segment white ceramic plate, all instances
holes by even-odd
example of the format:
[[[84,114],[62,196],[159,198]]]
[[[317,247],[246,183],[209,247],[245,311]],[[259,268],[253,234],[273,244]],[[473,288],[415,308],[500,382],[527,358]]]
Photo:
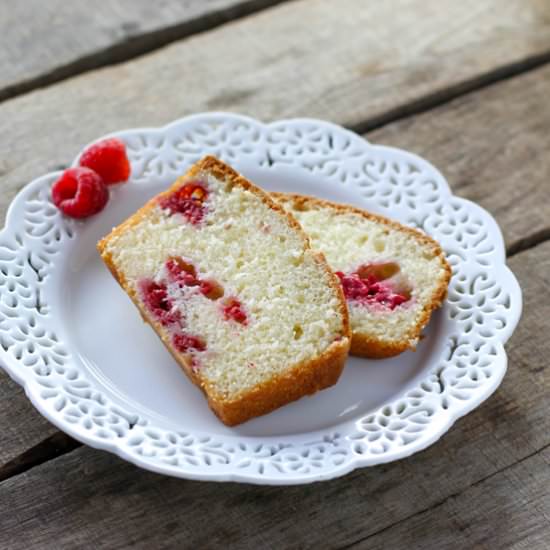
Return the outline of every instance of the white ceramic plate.
[[[266,484],[295,484],[336,477],[353,469],[395,460],[419,451],[440,438],[456,420],[485,400],[500,384],[508,363],[503,346],[515,327],[521,312],[521,294],[517,281],[505,265],[503,238],[493,218],[477,205],[451,195],[443,176],[422,158],[400,150],[373,145],[339,126],[316,120],[286,120],[266,125],[245,117],[214,112],[185,118],[160,129],[137,129],[117,133],[127,144],[132,165],[132,181],[114,190],[105,211],[81,223],[63,217],[49,200],[49,188],[59,173],[48,174],[27,185],[12,203],[0,241],[0,359],[4,368],[22,386],[37,409],[55,425],[81,442],[112,452],[144,468],[171,475],[204,480],[230,480]],[[208,408],[202,394],[187,379],[103,265],[95,249],[96,241],[208,152],[221,157],[266,190],[293,191],[357,205],[421,228],[441,242],[454,269],[447,302],[433,317],[418,350],[382,362],[350,358],[338,385],[232,429],[221,424]]]

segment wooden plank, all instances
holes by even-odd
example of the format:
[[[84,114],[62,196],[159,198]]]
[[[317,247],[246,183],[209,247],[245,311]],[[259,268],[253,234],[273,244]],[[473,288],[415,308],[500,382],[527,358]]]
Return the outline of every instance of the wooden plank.
[[[543,451],[484,481],[471,487],[459,496],[450,498],[440,505],[371,536],[364,538],[345,548],[377,550],[392,548],[422,549],[429,548],[473,548],[481,550],[512,549],[547,550],[550,539],[550,446]]]
[[[74,0],[69,3],[61,0],[14,2],[10,0],[0,0],[0,100],[4,99],[100,66],[122,61],[162,46],[168,43],[275,4],[283,0],[200,0],[168,1],[153,3],[146,0],[103,0],[100,7],[93,7],[84,0]]]
[[[447,177],[454,192],[482,205],[495,216],[503,231],[509,254],[550,238],[550,203],[547,199],[550,188],[548,177],[550,169],[550,132],[550,103],[548,99],[550,84],[550,65],[539,69],[468,95],[460,97],[451,102],[422,114],[401,120],[366,135],[369,140],[411,150],[425,157],[441,169]]]
[[[382,548],[384,528],[389,533],[410,521],[423,540],[451,540],[434,531],[439,523],[428,529],[429,522],[422,520],[422,514],[434,514],[448,532],[458,526],[469,531],[456,536],[474,548],[507,548],[507,544],[491,546],[485,541],[498,540],[518,544],[540,542],[545,529],[548,536],[548,516],[549,474],[547,466],[550,441],[550,372],[547,359],[550,353],[550,342],[546,336],[550,323],[550,242],[515,256],[511,263],[525,290],[525,316],[510,347],[510,369],[500,389],[488,402],[460,421],[439,443],[408,459],[378,467],[362,469],[338,480],[303,487],[258,487],[232,483],[220,484],[177,480],[142,471],[106,453],[83,447],[0,484],[0,547],[23,548],[48,546],[54,540],[59,547],[91,546],[105,548],[158,546],[200,548],[236,547],[251,548],[344,548],[371,539]],[[440,519],[448,510],[453,521]],[[450,545],[428,546],[423,547],[454,548]],[[396,543],[385,548],[401,548]]]
[[[52,0],[47,3],[36,0],[27,0],[24,4],[0,0],[0,100],[100,66],[121,62],[195,33],[201,32],[228,21],[280,3],[287,0],[168,0],[156,5],[143,0],[106,0],[99,9],[91,9],[84,0],[74,0],[68,5],[61,0]],[[482,7],[471,0],[462,9],[448,0],[444,3],[398,0],[382,7],[372,0],[353,6],[327,7],[345,28],[346,18],[360,16],[367,30],[369,51],[386,54],[388,49],[396,56],[414,60],[418,53],[429,60],[410,75],[411,80],[438,78],[438,73],[431,74],[430,59],[442,55],[461,58],[461,47],[479,47],[483,50],[490,46],[494,67],[548,57],[548,9],[543,0],[533,0],[526,6],[517,1],[492,15],[497,0]],[[364,75],[390,72],[398,68],[403,69],[401,61],[394,65],[368,58],[357,70]],[[403,27],[408,26],[409,45],[399,43],[396,50],[393,46],[396,11],[400,14]],[[429,34],[424,33],[423,19],[428,20]],[[340,41],[343,47],[350,40],[350,35],[340,34],[347,39]],[[308,16],[320,8],[312,3]],[[500,42],[503,48],[495,48]]]
[[[185,114],[218,109],[241,111],[264,120],[289,116],[317,116],[350,125],[377,118],[405,104],[482,77],[500,67],[550,52],[550,21],[541,2],[487,0],[481,4],[475,0],[458,3],[451,0],[401,0],[395,3],[346,0],[336,3],[319,0],[303,0],[287,3],[188,39],[128,63],[95,71],[4,103],[0,106],[1,154],[0,174],[5,198],[10,198],[23,183],[69,161],[84,144],[104,133],[126,127],[161,125]],[[304,21],[307,21],[307,40],[304,40]],[[46,131],[49,139],[41,139]]]
[[[40,434],[42,438],[39,443],[22,449],[20,453],[10,460],[4,463],[0,463],[0,482],[22,473],[36,466],[54,458],[67,453],[83,445],[61,431],[55,431],[51,428],[53,433],[44,439],[44,433]],[[22,444],[18,439],[15,443]],[[37,428],[33,422],[33,429]]]
[[[2,467],[7,463],[39,442],[57,432],[56,428],[37,413],[24,394],[21,388],[2,371],[0,377],[0,481],[2,477]]]
[[[193,38],[136,61],[84,75],[67,82],[0,104],[0,216],[4,213],[17,190],[31,178],[66,165],[85,143],[108,131],[136,125],[158,125],[185,114],[210,108],[241,110],[262,118],[302,115],[319,116],[346,123],[376,114],[401,102],[426,92],[428,81],[416,81],[410,76],[425,66],[432,67],[428,73],[446,73],[446,80],[433,80],[433,85],[448,85],[505,61],[493,47],[493,40],[507,42],[520,31],[505,24],[522,4],[522,25],[537,13],[523,3],[510,2],[491,13],[482,10],[470,23],[480,41],[453,23],[453,17],[465,23],[463,9],[454,2],[427,2],[415,7],[422,11],[432,5],[435,16],[417,19],[421,30],[411,28],[409,19],[388,17],[384,24],[378,11],[364,12],[356,1],[345,0],[346,13],[358,13],[357,18],[344,14],[340,25],[332,25],[332,3],[295,1]],[[456,192],[478,201],[498,216],[510,246],[549,229],[550,207],[545,199],[550,159],[544,153],[549,147],[550,110],[547,99],[550,69],[546,67],[462,98],[447,106],[392,125],[368,135],[369,139],[409,148],[428,157],[447,174]],[[2,460],[10,461],[28,445],[35,445],[52,433],[49,424],[31,411],[22,392],[2,372],[0,382],[9,396],[0,401],[0,418],[21,418],[22,430],[15,423],[0,432]],[[418,57],[402,59],[408,43],[441,32],[440,55],[434,58],[428,45],[416,45]],[[321,61],[339,69],[335,71],[321,70],[319,58],[321,43],[342,44],[341,35],[350,36],[349,43],[328,50]],[[361,63],[374,62],[381,59],[387,69],[360,74]],[[307,18],[310,41],[300,40],[303,18]],[[445,69],[449,63],[460,64],[462,73],[451,74]],[[370,17],[374,34],[365,33],[366,17]],[[385,38],[391,26],[395,37],[390,46]],[[449,18],[436,7],[445,4]],[[533,24],[533,37],[537,36],[538,22]],[[452,49],[453,40],[463,46]],[[35,421],[35,430],[25,427]],[[26,411],[18,416],[9,411]]]

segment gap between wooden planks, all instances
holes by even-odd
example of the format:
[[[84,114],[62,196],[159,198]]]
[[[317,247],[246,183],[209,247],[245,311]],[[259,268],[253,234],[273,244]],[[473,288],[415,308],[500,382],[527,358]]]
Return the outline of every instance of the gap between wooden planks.
[[[550,183],[547,176],[550,171],[550,104],[548,97],[550,86],[550,64],[464,96],[424,113],[401,120],[365,135],[372,143],[382,143],[410,150],[426,158],[442,171],[456,194],[474,201],[488,210],[496,219],[503,233],[508,253],[512,255],[550,238]]]
[[[240,544],[251,548],[320,548],[329,541],[333,548],[444,548],[463,547],[484,548],[540,548],[550,534],[548,519],[550,512],[550,416],[550,378],[547,358],[550,354],[550,340],[545,336],[550,322],[550,241],[515,256],[510,263],[525,291],[525,316],[511,342],[509,371],[497,393],[476,410],[460,420],[440,442],[404,461],[358,470],[342,478],[313,485],[294,487],[259,487],[233,483],[222,484],[185,481],[146,472],[107,453],[83,447],[0,483],[0,547],[21,548],[40,547],[53,540],[63,548],[83,544],[101,547],[150,547],[160,540],[168,547],[217,548]]]
[[[75,148],[106,131],[135,124],[136,116],[157,124],[179,114],[211,107],[226,108],[236,105],[251,114],[265,118],[288,115],[331,113],[331,118],[358,127],[376,119],[377,113],[407,108],[407,100],[422,99],[424,93],[455,86],[486,71],[498,71],[498,63],[511,61],[502,55],[502,44],[522,44],[511,52],[516,56],[537,55],[548,46],[543,32],[547,27],[546,19],[536,20],[537,5],[526,11],[524,3],[511,2],[495,16],[487,7],[473,12],[451,3],[422,3],[429,17],[421,18],[419,28],[411,29],[409,20],[388,18],[387,12],[356,16],[358,3],[350,1],[344,6],[349,8],[337,28],[326,26],[335,13],[320,2],[296,2],[201,35],[129,64],[93,73],[1,105],[0,109],[7,137],[4,173],[5,194],[1,202],[4,207],[24,180],[70,160],[66,142],[77,144]],[[521,154],[527,142],[547,139],[531,110],[537,105],[543,122],[549,114],[541,96],[548,83],[546,72],[533,71],[531,80],[516,79],[462,98],[433,112],[406,120],[369,135],[370,140],[406,146],[435,162],[452,181],[455,169],[460,179],[467,170],[464,158],[491,174],[485,156],[472,153],[474,145],[493,144],[489,151],[497,160],[503,148],[511,147],[515,157],[504,161],[499,168],[507,179],[505,186],[473,176],[472,186],[461,195],[476,199],[495,213],[493,202],[495,195],[503,199],[513,192],[513,201],[541,217],[530,218],[530,228],[520,224],[523,213],[505,203],[497,216],[511,245],[546,230],[545,210],[536,209],[541,203],[541,176],[533,166],[524,169],[529,192],[519,198],[522,188],[514,182],[517,166],[528,158],[545,167],[533,144],[527,156]],[[178,70],[190,65],[200,84],[208,81],[208,76],[223,69],[219,64],[227,47],[236,53],[245,52],[244,66],[264,84],[259,93],[241,94],[234,91],[216,97],[220,88],[208,86],[201,88],[191,79],[190,105],[178,112],[177,80],[183,78],[177,70],[169,70],[173,62]],[[15,445],[0,445],[7,461],[56,430],[37,416],[12,383],[2,384],[3,404],[15,420],[16,435],[8,429],[4,437],[16,439]],[[328,43],[338,44],[322,61],[338,67],[336,75],[319,70],[311,77],[314,90],[304,87],[299,68],[318,67],[319,46]],[[308,15],[310,41],[299,55],[294,57],[301,27],[290,19]],[[275,66],[273,74],[263,71],[267,49]],[[337,43],[342,31],[351,36],[344,49]],[[372,35],[362,32],[369,21],[377,31]],[[392,22],[380,31],[376,17]],[[43,127],[52,128],[48,140],[41,139]],[[503,132],[513,138],[512,145],[499,139]],[[374,67],[369,60],[383,59],[384,67]],[[407,48],[414,41],[414,60],[408,55]],[[396,34],[390,48],[385,44],[390,33]],[[267,47],[253,48],[260,36]],[[356,68],[360,61],[370,66],[362,72]],[[146,82],[154,80],[155,90],[147,90]],[[470,112],[469,124],[463,123],[464,112]],[[281,103],[281,93],[289,95],[288,103]],[[410,145],[399,143],[402,136],[411,141]],[[271,78],[277,78],[277,88],[268,83]],[[204,53],[210,64],[200,65]],[[447,70],[451,60],[459,69]],[[96,115],[99,104],[106,117]],[[510,117],[508,111],[511,104],[517,107]],[[283,42],[279,38],[284,30],[288,39]],[[499,107],[485,112],[494,101]],[[434,158],[435,150],[441,151],[442,158]],[[440,26],[451,20],[452,28]],[[145,98],[144,112],[138,107]],[[404,1],[402,8],[415,5]],[[452,139],[461,141],[458,149]],[[507,95],[499,90],[506,85]],[[421,131],[428,122],[429,131]]]
[[[355,128],[365,127],[382,116],[463,84],[516,62],[550,51],[550,19],[545,17],[540,2],[511,1],[504,5],[496,0],[482,4],[472,0],[462,3],[433,0],[422,2],[399,0],[401,18],[393,17],[395,11],[387,2],[377,10],[365,10],[360,0],[344,0],[338,3],[339,24],[334,26],[336,3],[300,0],[285,4],[171,45],[158,52],[121,65],[99,70],[0,104],[0,179],[4,192],[0,200],[0,211],[4,211],[18,189],[33,178],[66,165],[83,145],[107,132],[131,126],[160,125],[186,114],[212,109],[232,109],[266,120],[288,116],[318,116]],[[499,134],[509,106],[519,111],[523,106],[507,105],[508,97],[499,99],[499,111],[486,104],[492,118],[484,120],[486,134],[495,149],[508,147]],[[539,82],[535,100],[529,99],[530,89],[515,92],[527,107],[537,105],[544,120],[549,107],[539,99],[545,82]],[[548,228],[547,223],[537,219],[527,233],[507,236],[508,243]],[[471,134],[462,119],[456,118],[455,139]],[[410,149],[422,153],[423,144],[409,138]],[[472,142],[466,152],[469,158],[481,144]],[[303,39],[303,20],[308,22],[308,40]],[[490,99],[471,93],[469,101]],[[444,162],[435,164],[448,174]],[[415,14],[415,25],[411,23],[409,12]],[[516,197],[522,185],[516,185]]]
[[[73,0],[69,6],[65,0],[27,0],[23,2],[0,0],[0,42],[3,46],[0,50],[0,101],[13,97],[99,67],[119,63],[159,48],[176,41],[288,0],[193,0],[159,2],[144,0],[103,0],[100,5],[92,5],[87,1]]]

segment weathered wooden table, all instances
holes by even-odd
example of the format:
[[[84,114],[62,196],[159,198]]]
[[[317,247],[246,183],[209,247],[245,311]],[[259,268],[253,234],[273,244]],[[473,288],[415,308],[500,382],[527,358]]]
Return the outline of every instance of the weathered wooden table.
[[[440,442],[407,460],[357,471],[331,482],[287,488],[193,482],[164,477],[141,470],[109,454],[83,446],[58,431],[35,412],[19,387],[0,372],[0,548],[7,548],[311,548],[542,548],[550,548],[550,77],[550,2],[546,0],[399,0],[384,2],[361,0],[225,0],[64,2],[60,0],[1,1],[0,6],[0,206],[2,216],[17,191],[33,178],[66,165],[84,144],[107,132],[127,127],[161,125],[186,114],[208,110],[230,110],[266,120],[292,116],[311,116],[335,121],[363,134],[370,140],[406,148],[425,156],[445,173],[455,193],[479,203],[495,215],[504,232],[510,264],[524,289],[524,318],[508,346],[509,372],[497,393],[477,410],[458,422]]]

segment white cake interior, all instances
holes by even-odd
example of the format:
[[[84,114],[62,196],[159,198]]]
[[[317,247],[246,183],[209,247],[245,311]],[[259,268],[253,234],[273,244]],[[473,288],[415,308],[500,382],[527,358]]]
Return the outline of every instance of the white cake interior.
[[[169,257],[180,257],[194,265],[200,279],[213,279],[221,285],[225,297],[234,296],[241,302],[247,316],[246,325],[225,318],[220,312],[220,300],[209,299],[194,288],[179,288],[168,285],[168,292],[175,307],[183,311],[187,331],[203,339],[207,349],[196,353],[199,363],[197,373],[210,383],[221,396],[231,398],[265,381],[299,363],[320,355],[343,332],[343,318],[337,293],[331,286],[331,277],[309,249],[306,253],[304,238],[288,223],[287,219],[266,205],[257,195],[239,186],[231,186],[207,173],[196,179],[206,183],[208,197],[204,203],[206,212],[200,224],[187,223],[181,214],[172,214],[157,203],[140,221],[110,240],[106,250],[118,270],[139,296],[139,281],[146,279],[166,280],[165,263]],[[172,327],[162,327],[168,336]]]

